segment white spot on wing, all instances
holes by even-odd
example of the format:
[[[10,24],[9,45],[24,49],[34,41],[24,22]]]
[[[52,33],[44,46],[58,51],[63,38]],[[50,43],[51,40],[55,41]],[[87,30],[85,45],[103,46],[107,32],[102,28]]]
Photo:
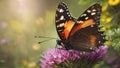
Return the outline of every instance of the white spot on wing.
[[[70,17],[70,13],[68,16]]]
[[[102,34],[101,34],[102,36],[104,35]]]
[[[64,16],[62,16],[61,15],[60,20],[63,20],[64,18]]]
[[[90,17],[86,17],[85,20],[86,20]]]
[[[59,20],[56,20],[57,23]]]
[[[95,15],[97,13],[91,13],[91,15]]]
[[[66,13],[69,15],[69,12]]]
[[[66,10],[67,11],[68,11],[67,7]]]
[[[89,10],[86,11],[89,13],[91,13],[91,11]]]
[[[95,12],[97,10],[95,9],[91,10]]]
[[[90,26],[93,27],[93,25]]]
[[[101,41],[98,41],[98,43],[101,43]]]
[[[58,32],[64,31],[62,30],[58,30]]]
[[[94,48],[90,47],[90,51],[91,50]]]
[[[105,37],[102,38],[105,39]]]
[[[77,21],[77,23],[83,23],[83,21]]]
[[[88,15],[86,14],[82,14],[81,17],[84,16]]]
[[[60,23],[62,24],[57,25],[57,28],[65,26],[64,25],[64,23]]]
[[[100,31],[100,29],[97,30]]]
[[[61,13],[65,11],[62,9],[59,10],[60,14]]]

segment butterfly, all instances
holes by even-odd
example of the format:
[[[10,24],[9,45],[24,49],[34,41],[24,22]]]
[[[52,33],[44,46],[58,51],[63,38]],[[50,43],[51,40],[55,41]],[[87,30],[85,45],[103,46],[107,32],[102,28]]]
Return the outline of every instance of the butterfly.
[[[76,19],[73,17],[71,15],[66,4],[64,2],[60,2],[56,10],[56,15],[55,20],[56,28],[58,35],[60,39],[61,40],[57,40],[57,44],[60,45],[64,46],[67,50],[70,49],[80,50],[85,51],[92,51],[99,47],[100,46],[104,44],[105,40],[105,38],[104,31],[101,31],[99,26],[100,24],[101,7],[98,3],[97,3],[89,7],[86,11],[82,13],[78,19]],[[78,10],[76,9],[75,9],[76,11]]]

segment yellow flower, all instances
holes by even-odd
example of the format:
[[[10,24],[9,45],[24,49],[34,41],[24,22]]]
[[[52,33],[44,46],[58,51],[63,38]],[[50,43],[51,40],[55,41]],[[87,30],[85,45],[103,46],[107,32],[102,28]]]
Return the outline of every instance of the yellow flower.
[[[101,20],[102,22],[106,23],[110,23],[112,20],[112,18],[108,12],[106,12],[102,15]]]
[[[106,18],[106,16],[104,14],[101,18],[101,21],[104,22],[105,22]]]
[[[112,26],[108,25],[107,24],[106,29],[110,29],[110,27]]]
[[[106,31],[106,27],[102,27],[101,30]]]
[[[28,68],[35,68],[36,64],[36,63],[32,61],[33,62],[29,62],[28,64]]]
[[[28,62],[27,60],[23,60],[22,62],[25,66],[29,63]]]
[[[25,32],[24,31],[23,25],[18,21],[16,20],[10,20],[10,25],[12,29],[19,33]]]
[[[109,45],[108,46],[112,44],[112,41],[107,41],[106,40],[105,45]]]
[[[35,65],[36,67],[36,62],[32,61],[23,60],[22,62],[24,66],[26,66],[28,68],[36,68]]]
[[[111,17],[107,17],[106,20],[107,23],[111,22],[112,18]]]
[[[39,50],[40,49],[40,45],[39,44],[36,44],[32,45],[32,48],[35,50]]]
[[[104,17],[104,15],[101,19],[102,22],[106,23],[110,23],[112,19],[112,17]]]
[[[102,7],[102,11],[106,11],[108,7],[108,4],[107,4]]]
[[[108,1],[109,5],[114,6],[119,4],[120,2],[120,0],[110,0]]]

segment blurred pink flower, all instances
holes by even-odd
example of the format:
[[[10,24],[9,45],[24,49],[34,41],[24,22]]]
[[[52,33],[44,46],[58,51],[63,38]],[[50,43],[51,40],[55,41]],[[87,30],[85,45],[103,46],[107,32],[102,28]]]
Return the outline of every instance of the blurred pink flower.
[[[106,61],[105,62],[109,67],[114,68],[120,68],[120,56],[118,56],[118,54],[113,50],[109,50],[109,53],[106,59],[105,58]]]
[[[112,67],[114,68],[119,68],[117,64]]]
[[[99,48],[92,52],[86,52],[74,50],[67,50],[59,48],[52,48],[50,49],[42,55],[42,58],[40,59],[41,63],[41,67],[44,68],[71,68],[69,67],[78,68],[91,68],[97,63],[102,60],[103,60],[103,59],[105,56],[107,52],[108,47],[106,46],[100,46]]]
[[[2,39],[0,41],[1,44],[6,44],[10,41],[6,38]]]

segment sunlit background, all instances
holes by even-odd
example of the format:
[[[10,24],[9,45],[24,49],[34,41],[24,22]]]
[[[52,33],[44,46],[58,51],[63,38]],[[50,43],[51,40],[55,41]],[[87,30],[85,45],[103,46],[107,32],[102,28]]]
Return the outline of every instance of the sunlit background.
[[[110,46],[110,48],[107,56],[103,62],[95,66],[95,68],[120,68],[120,64],[119,66],[120,60],[120,15],[120,0],[0,0],[0,68],[40,68],[39,62],[40,56],[46,49],[57,46],[56,45],[56,39],[49,40],[39,44],[38,42],[45,41],[43,40],[47,40],[50,38],[39,38],[39,36],[43,36],[47,37],[58,38],[58,36],[55,27],[55,15],[56,7],[58,6],[59,2],[63,1],[67,3],[70,11],[72,15],[76,18],[78,18],[82,12],[88,8],[88,7],[97,2],[98,2],[103,6],[102,10],[101,23],[101,30],[104,30],[106,34],[106,39],[108,39],[108,41],[104,44]],[[117,59],[117,63],[116,61]]]

